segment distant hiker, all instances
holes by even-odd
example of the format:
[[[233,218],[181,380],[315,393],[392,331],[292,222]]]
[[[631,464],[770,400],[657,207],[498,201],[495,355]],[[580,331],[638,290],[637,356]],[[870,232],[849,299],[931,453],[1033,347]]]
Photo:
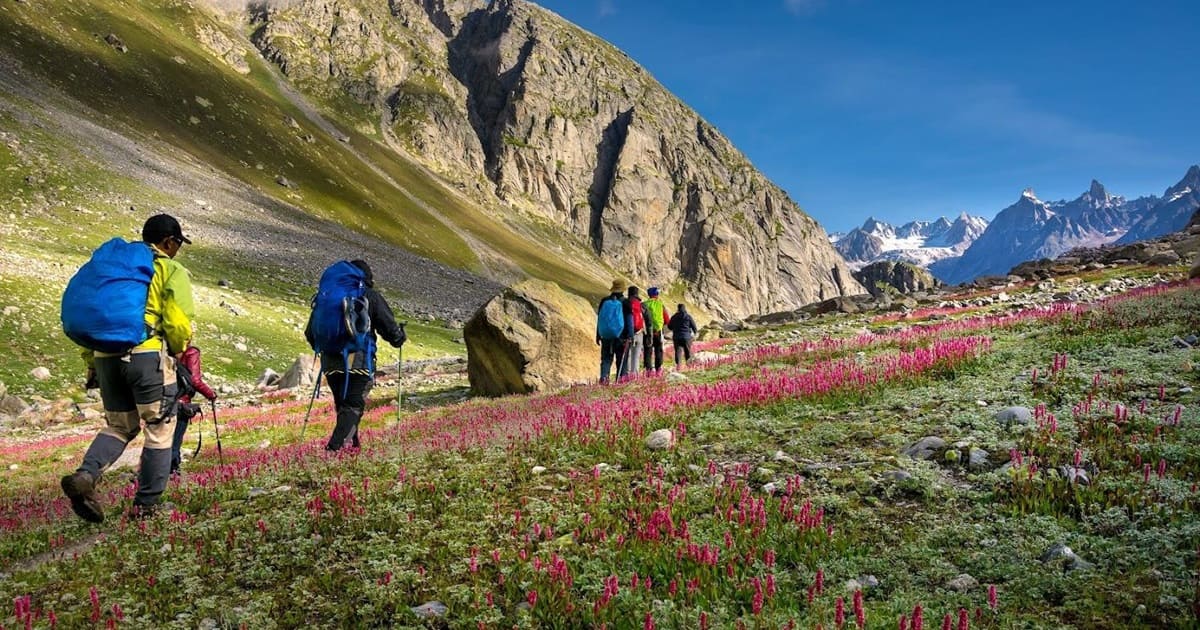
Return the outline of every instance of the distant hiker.
[[[179,474],[181,462],[181,446],[191,419],[201,412],[200,406],[192,402],[193,393],[180,393],[176,421],[171,448],[171,458],[170,475]],[[216,393],[204,381],[202,376],[200,350],[194,346],[189,346],[185,352],[179,357],[178,368],[187,372],[193,389],[210,401],[215,401],[217,397]]]
[[[120,457],[127,445],[145,426],[145,441],[141,456],[132,516],[143,517],[155,513],[167,484],[171,463],[172,427],[175,414],[176,377],[174,357],[187,350],[192,334],[193,301],[189,272],[174,258],[189,239],[184,236],[179,222],[171,215],[161,214],[150,217],[143,226],[141,243],[113,239],[102,245],[71,279],[62,299],[62,318],[65,334],[84,348],[88,382],[99,386],[107,424],[94,438],[76,472],[62,478],[61,487],[79,518],[100,524],[105,516],[95,487],[103,471]]]
[[[320,354],[322,371],[333,395],[337,417],[335,426],[325,448],[329,451],[336,451],[344,447],[348,439],[355,449],[361,446],[358,429],[374,377],[377,334],[395,348],[399,348],[408,340],[404,327],[396,322],[392,309],[374,286],[372,270],[364,260],[334,262],[322,275],[305,334],[311,347]]]
[[[690,362],[692,355],[692,340],[698,332],[696,323],[683,304],[678,304],[676,313],[671,318],[667,326],[672,332],[676,370],[685,365],[681,360],[681,353],[684,360]]]
[[[643,334],[646,328],[647,313],[644,305],[639,298],[640,288],[631,285],[628,290],[627,304],[629,311],[632,330],[626,350],[625,355],[623,375],[636,375],[642,359],[643,347]]]
[[[622,368],[628,337],[625,330],[632,330],[631,321],[627,327],[628,316],[626,315],[627,303],[623,295],[627,285],[621,280],[614,280],[610,290],[610,294],[599,302],[596,335],[596,343],[601,346],[600,383],[608,383],[611,369],[615,361],[618,377],[622,374]]]
[[[663,362],[663,332],[668,316],[665,306],[659,298],[659,289],[651,286],[648,290],[648,299],[643,304],[645,311],[646,319],[643,340],[643,364],[646,371],[660,372]]]

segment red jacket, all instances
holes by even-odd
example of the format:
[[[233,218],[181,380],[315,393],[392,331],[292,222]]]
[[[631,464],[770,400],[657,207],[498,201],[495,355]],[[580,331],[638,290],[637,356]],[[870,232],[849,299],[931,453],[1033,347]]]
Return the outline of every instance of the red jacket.
[[[201,369],[200,353],[199,349],[193,346],[189,346],[185,352],[181,355],[179,363],[180,368],[187,369],[192,378],[193,383],[197,392],[206,398],[211,401],[216,399],[216,393],[202,380]],[[179,399],[183,403],[191,403],[191,396],[184,396]]]

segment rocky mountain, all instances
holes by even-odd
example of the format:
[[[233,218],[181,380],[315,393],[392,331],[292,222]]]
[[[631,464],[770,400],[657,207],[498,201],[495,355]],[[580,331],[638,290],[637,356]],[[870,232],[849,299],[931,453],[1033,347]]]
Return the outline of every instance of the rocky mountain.
[[[1144,212],[1121,238],[1116,243],[1127,244],[1177,231],[1188,225],[1189,219],[1200,205],[1200,165],[1193,165],[1179,183],[1167,189],[1158,204]]]
[[[1114,242],[1129,230],[1130,226],[1159,202],[1157,197],[1150,196],[1131,200],[1112,195],[1098,182],[1093,180],[1088,190],[1075,200],[1046,202],[1038,198],[1032,189],[1026,189],[1015,203],[1001,211],[978,238],[959,257],[943,259],[930,265],[930,270],[943,281],[955,284],[971,280],[979,276],[1001,274],[1023,261],[1052,258],[1075,247],[1093,247]]]
[[[867,288],[871,295],[878,298],[893,292],[904,294],[929,291],[938,287],[942,284],[927,270],[912,263],[889,261],[885,260],[869,264],[854,272],[854,277]]]
[[[245,15],[254,28],[251,41],[308,99],[347,112],[363,130],[379,130],[391,150],[406,154],[483,204],[531,217],[585,245],[597,258],[634,281],[676,287],[681,295],[719,318],[736,318],[862,291],[820,226],[762,174],[722,135],[619,50],[548,11],[523,0],[395,0],[386,4],[352,0],[298,0],[277,6],[262,6]]]
[[[932,222],[924,221],[909,222],[897,228],[873,218],[868,218],[863,225],[843,235],[830,235],[835,249],[842,254],[852,269],[859,269],[874,262],[886,260],[903,261],[925,266],[942,259],[961,255],[986,228],[988,224],[986,219],[962,213],[952,222],[944,217]]]

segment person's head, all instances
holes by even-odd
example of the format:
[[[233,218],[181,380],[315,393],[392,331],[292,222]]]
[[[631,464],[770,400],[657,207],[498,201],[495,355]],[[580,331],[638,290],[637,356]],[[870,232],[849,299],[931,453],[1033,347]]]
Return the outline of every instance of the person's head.
[[[639,287],[633,286],[628,287],[628,298],[638,298],[640,291]]]
[[[142,228],[142,238],[145,243],[153,245],[169,257],[174,258],[183,244],[192,244],[191,240],[184,236],[179,221],[169,214],[158,214],[147,219]]]
[[[677,305],[677,312],[686,312],[686,310],[685,305],[681,303]]]
[[[354,260],[350,263],[363,271],[365,275],[365,282],[368,287],[373,287],[373,273],[370,267],[366,261],[359,259]]]
[[[619,294],[623,293],[626,289],[626,284],[624,280],[619,279],[615,279],[612,284],[610,291],[613,294]]]
[[[658,297],[659,293],[659,288],[653,286],[648,288],[648,295],[650,298],[654,298]]]

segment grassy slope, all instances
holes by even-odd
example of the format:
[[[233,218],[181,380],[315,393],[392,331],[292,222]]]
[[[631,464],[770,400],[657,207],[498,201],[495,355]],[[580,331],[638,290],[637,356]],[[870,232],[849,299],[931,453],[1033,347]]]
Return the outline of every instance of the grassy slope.
[[[792,396],[763,405],[683,408],[630,425],[520,439],[510,446],[449,449],[440,435],[471,434],[510,413],[524,427],[543,414],[624,404],[640,406],[676,395],[680,387],[649,382],[458,406],[411,416],[401,429],[366,435],[372,450],[350,458],[327,458],[293,447],[304,405],[245,409],[228,414],[224,437],[228,458],[242,461],[249,473],[217,482],[212,451],[191,464],[192,478],[169,492],[192,519],[185,525],[156,521],[144,531],[117,521],[102,527],[113,546],[84,547],[79,560],[27,560],[55,546],[67,549],[96,530],[63,514],[47,523],[29,506],[30,519],[0,544],[0,571],[16,571],[0,588],[6,599],[30,593],[36,608],[54,609],[64,621],[88,618],[87,588],[97,584],[104,619],[113,603],[134,623],[193,627],[203,618],[256,627],[421,625],[407,608],[435,599],[450,605],[449,627],[577,627],[608,620],[610,627],[641,627],[648,612],[660,627],[697,627],[702,610],[715,627],[778,627],[795,618],[801,627],[832,626],[835,597],[851,598],[843,583],[868,573],[881,581],[864,597],[868,627],[893,627],[898,616],[922,604],[927,627],[938,627],[942,614],[966,608],[975,628],[1184,627],[1196,600],[1200,451],[1196,395],[1183,388],[1200,385],[1195,351],[1172,348],[1169,338],[1200,328],[1200,291],[1192,290],[1134,301],[1081,318],[1037,319],[979,329],[992,337],[991,349],[977,358],[921,376],[822,397]],[[1050,468],[1070,461],[1075,450],[1101,467],[1094,488],[1066,492],[1056,475],[1039,474],[1032,486],[1002,472],[972,473],[949,461],[921,462],[897,456],[901,448],[929,434],[1004,454],[1011,445]],[[693,381],[713,384],[846,357],[859,364],[926,344],[883,342],[855,348],[731,364],[690,374]],[[54,495],[54,474],[81,444],[12,449],[0,444],[7,457],[24,457],[21,478],[0,503]],[[802,475],[796,498],[822,508],[835,535],[799,530],[778,520],[779,500],[763,494],[762,485]],[[684,543],[638,538],[654,511],[668,507],[675,526],[688,520],[691,543],[716,545],[722,560],[712,569],[674,558]],[[868,326],[887,333],[892,326],[859,317],[746,333],[741,344],[847,335]],[[997,408],[1012,404],[1045,407],[1058,418],[1058,428],[1007,429],[991,419]],[[1136,407],[1143,399],[1149,403],[1126,427],[1142,439],[1105,437],[1109,401]],[[1056,542],[1065,542],[1095,567],[1071,572],[1036,558]],[[758,534],[723,519],[726,507],[750,509],[764,498],[768,525]],[[641,438],[658,427],[687,428],[672,451],[651,452]],[[753,580],[772,575],[778,588],[759,615],[753,614]],[[1144,483],[1132,457],[1166,464],[1167,476]],[[609,576],[619,577],[619,594],[597,614],[592,608]],[[566,586],[534,562],[564,560],[573,582]],[[369,428],[393,427],[394,410],[386,406],[369,415]],[[710,463],[730,473],[727,492],[713,487],[706,473]],[[959,573],[971,574],[980,584],[959,593],[947,585]],[[1184,405],[1180,427],[1153,429],[1178,404]],[[810,605],[804,596],[821,568],[826,591]],[[1070,357],[1068,369],[1048,379],[1048,367],[1059,352]],[[986,585],[998,585],[999,609],[988,611]],[[318,409],[316,434],[329,431],[329,411]],[[1091,398],[1098,407],[1094,413],[1072,413],[1072,407]],[[885,474],[900,468],[913,474],[908,481],[890,481]],[[696,577],[701,588],[690,594],[682,582]],[[264,452],[254,446],[265,438],[277,446]],[[539,592],[532,612],[520,605]],[[778,449],[796,461],[774,459]]]

